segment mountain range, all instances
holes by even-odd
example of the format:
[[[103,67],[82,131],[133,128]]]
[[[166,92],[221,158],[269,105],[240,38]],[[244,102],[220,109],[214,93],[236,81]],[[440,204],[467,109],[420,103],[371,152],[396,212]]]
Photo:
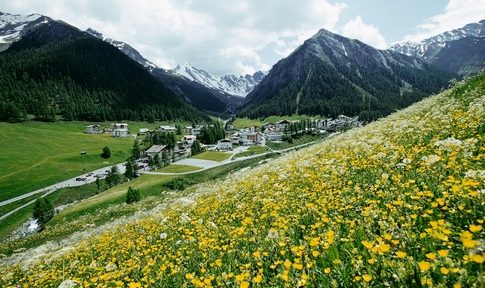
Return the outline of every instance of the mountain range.
[[[135,120],[176,119],[209,119],[192,107],[214,115],[227,115],[236,113],[240,116],[256,118],[274,115],[306,114],[335,117],[340,114],[357,115],[363,120],[373,120],[410,104],[447,86],[448,79],[474,74],[484,68],[484,21],[467,25],[462,28],[440,34],[417,43],[408,42],[394,45],[389,50],[379,50],[357,40],[347,38],[323,29],[306,41],[291,54],[274,65],[270,71],[241,76],[232,75],[218,76],[185,62],[170,70],[159,67],[147,59],[127,43],[106,37],[93,29],[82,31],[66,23],[38,14],[23,16],[0,12],[0,53],[0,66],[6,92],[0,95],[1,120],[26,118],[25,114],[32,114],[39,119],[55,119],[55,113],[67,119],[93,120],[100,119],[131,119]],[[81,47],[85,62],[79,62],[74,56]],[[116,65],[99,58],[103,55]],[[76,100],[72,90],[81,95]],[[29,86],[29,92],[21,91]],[[193,112],[196,118],[188,117]],[[82,76],[77,70],[85,71]],[[129,77],[136,77],[134,83]],[[71,100],[74,106],[68,105]]]
[[[265,77],[265,73],[260,71],[256,72],[252,75],[238,76],[233,75],[217,76],[195,67],[189,63],[185,63],[181,65],[178,65],[173,69],[169,71],[182,76],[190,80],[195,81],[215,90],[237,96],[244,97],[252,91],[261,80]]]
[[[390,49],[403,54],[419,58],[435,65],[444,70],[461,75],[469,75],[477,72],[484,67],[485,59],[485,47],[484,43],[485,31],[485,19],[477,23],[471,23],[464,26],[464,27],[445,32],[418,42],[414,42],[410,41],[393,45]]]

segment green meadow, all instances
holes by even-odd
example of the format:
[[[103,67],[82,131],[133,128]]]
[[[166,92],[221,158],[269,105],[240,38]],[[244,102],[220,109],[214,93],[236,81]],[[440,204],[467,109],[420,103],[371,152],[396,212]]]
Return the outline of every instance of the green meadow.
[[[0,164],[0,201],[8,199],[73,177],[81,174],[85,171],[91,171],[112,164],[124,161],[127,157],[133,142],[132,138],[121,139],[112,137],[108,134],[88,135],[83,133],[86,123],[79,122],[53,123],[28,122],[20,124],[0,123]],[[99,156],[104,145],[111,149],[111,157],[107,160]],[[85,155],[81,155],[81,151],[86,151]]]

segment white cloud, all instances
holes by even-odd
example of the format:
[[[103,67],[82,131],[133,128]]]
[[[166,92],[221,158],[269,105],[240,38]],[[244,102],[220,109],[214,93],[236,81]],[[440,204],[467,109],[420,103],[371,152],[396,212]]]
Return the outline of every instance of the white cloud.
[[[449,0],[448,4],[443,12],[432,17],[423,23],[417,26],[417,32],[413,34],[407,35],[403,38],[403,41],[413,41],[418,42],[422,40],[450,30],[462,27],[467,24],[479,21],[485,19],[485,0]]]
[[[381,49],[386,49],[387,45],[384,38],[376,27],[372,25],[365,24],[360,16],[357,16],[356,18],[347,22],[342,28],[342,35],[350,38],[354,38],[359,40],[376,48]]]
[[[163,67],[170,68],[174,63],[189,62],[196,66],[217,74],[234,73],[239,74],[268,68],[322,28],[334,31],[340,15],[347,5],[328,0],[264,0],[230,0],[224,1],[202,0],[120,0],[49,0],[0,0],[1,12],[28,14],[35,12],[68,22],[82,29],[93,28],[111,38],[126,42],[138,50],[148,59]]]

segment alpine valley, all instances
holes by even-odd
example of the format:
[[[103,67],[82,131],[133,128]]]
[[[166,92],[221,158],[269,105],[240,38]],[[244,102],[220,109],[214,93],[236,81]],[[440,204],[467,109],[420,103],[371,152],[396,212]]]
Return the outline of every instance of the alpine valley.
[[[306,287],[437,287],[485,287],[485,20],[474,23],[484,13],[483,0],[411,1],[357,1],[303,0],[299,1],[253,0],[223,1],[70,1],[0,0],[1,5],[18,12],[42,11],[47,15],[0,13],[0,287],[48,287],[67,288],[90,287],[237,287],[241,288]],[[418,42],[395,43],[386,50],[371,46],[387,47],[388,39],[423,39],[422,35],[435,35]],[[55,20],[48,13],[66,18]]]

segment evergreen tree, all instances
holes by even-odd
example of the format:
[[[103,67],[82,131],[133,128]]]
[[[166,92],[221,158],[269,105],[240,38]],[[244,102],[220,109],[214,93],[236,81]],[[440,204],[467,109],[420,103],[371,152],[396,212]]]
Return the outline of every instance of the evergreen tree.
[[[199,154],[203,152],[201,151],[203,151],[199,141],[197,140],[195,140],[192,145],[191,148],[191,153],[193,156]]]
[[[108,187],[112,187],[120,183],[119,171],[116,165],[112,166],[106,177],[106,182],[108,186]]]
[[[43,230],[44,229],[46,224],[53,218],[54,214],[54,208],[51,203],[47,199],[43,198],[38,198],[35,203],[34,205],[33,212],[33,216],[37,221],[41,230]]]
[[[127,192],[126,201],[127,204],[131,204],[137,202],[141,200],[141,194],[139,190],[140,189],[134,189],[131,187],[129,187]]]
[[[138,139],[135,139],[134,144],[133,146],[131,155],[132,159],[139,159],[141,154],[141,152],[139,144]]]

